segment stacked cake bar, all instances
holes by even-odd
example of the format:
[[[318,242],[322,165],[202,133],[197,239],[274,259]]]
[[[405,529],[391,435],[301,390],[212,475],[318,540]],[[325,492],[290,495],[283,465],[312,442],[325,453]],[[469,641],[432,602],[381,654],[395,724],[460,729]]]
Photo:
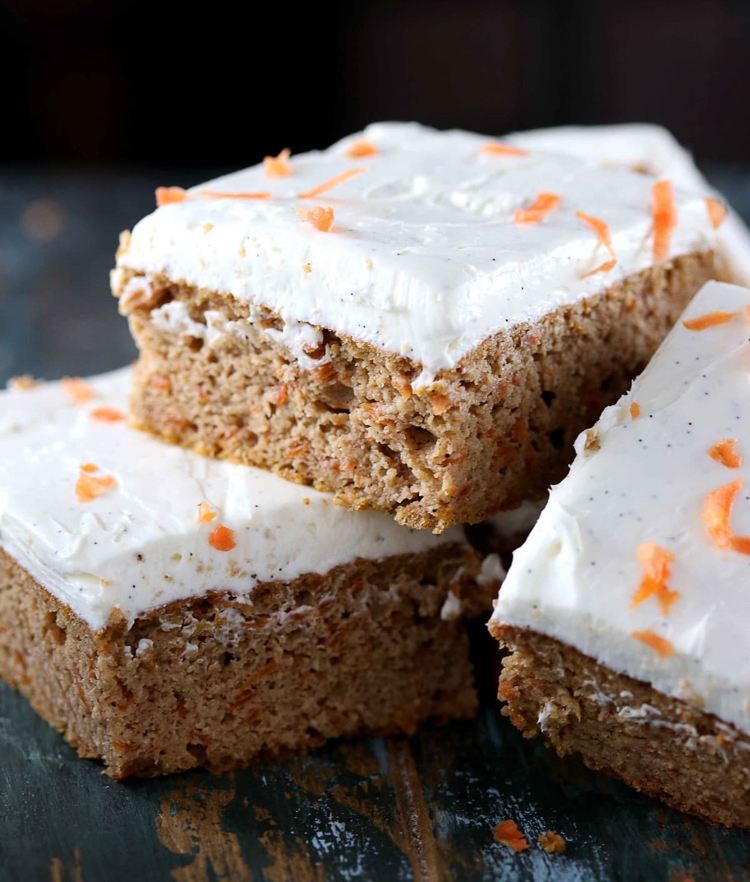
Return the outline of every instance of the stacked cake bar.
[[[717,276],[716,232],[725,212],[721,203],[629,169],[459,132],[439,132],[414,125],[381,124],[321,152],[279,158],[187,191],[168,187],[159,194],[163,205],[123,237],[112,285],[141,351],[131,403],[132,421],[142,429],[207,455],[262,467],[330,493],[349,508],[387,511],[402,525],[440,530],[456,523],[473,523],[543,494],[550,482],[562,476],[574,437],[627,387],[701,283]]]
[[[66,381],[0,393],[0,674],[28,697],[37,711],[65,734],[82,756],[104,758],[108,774],[149,776],[200,766],[224,769],[262,755],[309,748],[332,736],[410,730],[429,716],[444,719],[471,715],[476,703],[462,618],[485,612],[490,598],[471,578],[478,571],[475,556],[457,529],[438,536],[401,527],[385,515],[372,512],[349,513],[324,495],[253,468],[206,459],[158,441],[127,426],[124,417],[132,372],[125,370],[84,381]]]
[[[578,751],[589,765],[611,772],[638,788],[687,811],[724,824],[750,827],[750,642],[746,633],[750,614],[750,509],[746,478],[750,461],[750,289],[714,283],[703,288],[628,394],[577,440],[578,455],[567,478],[552,490],[548,503],[526,543],[517,552],[491,619],[491,630],[510,651],[500,681],[500,696],[513,723],[529,736],[540,733],[562,754]]]
[[[577,127],[569,126],[515,133],[506,137],[508,143],[530,150],[542,150],[570,155],[606,166],[622,166],[657,179],[668,179],[677,187],[703,194],[705,198],[721,202],[726,208],[726,216],[716,228],[716,248],[723,276],[737,284],[750,285],[750,231],[742,220],[723,199],[722,195],[711,188],[696,166],[691,156],[665,128],[650,124],[619,124],[621,125]],[[478,531],[471,531],[481,547],[489,551],[498,552],[505,559],[525,538],[543,507],[543,501],[527,500],[517,508],[494,516]]]

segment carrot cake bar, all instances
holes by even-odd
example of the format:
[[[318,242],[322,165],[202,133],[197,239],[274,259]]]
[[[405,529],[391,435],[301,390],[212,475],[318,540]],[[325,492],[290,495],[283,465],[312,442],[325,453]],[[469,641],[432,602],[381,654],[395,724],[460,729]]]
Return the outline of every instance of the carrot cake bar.
[[[625,390],[701,283],[720,274],[715,258],[716,230],[724,216],[723,204],[624,168],[523,147],[460,131],[440,132],[413,124],[376,124],[322,152],[268,157],[263,164],[191,189],[159,188],[157,209],[122,237],[112,284],[140,349],[130,413],[136,426],[201,453],[259,466],[333,494],[351,509],[371,508],[391,512],[401,524],[440,530],[456,522],[472,523],[541,495],[565,467],[574,437]]]
[[[608,165],[622,165],[656,178],[668,178],[677,187],[702,193],[707,197],[723,201],[727,209],[726,219],[718,228],[716,246],[725,275],[738,284],[750,285],[750,231],[720,193],[711,188],[696,166],[689,152],[663,127],[651,124],[620,124],[604,126],[566,126],[515,133],[507,136],[508,142],[526,149],[564,153]],[[502,512],[470,531],[472,538],[484,552],[497,552],[503,560],[525,540],[543,507],[543,502],[527,501],[516,509]]]
[[[750,415],[748,391],[750,364],[750,289],[713,282],[702,289],[631,390],[577,441],[577,457],[567,478],[555,488],[527,542],[516,552],[489,627],[511,654],[505,659],[499,690],[507,715],[528,737],[541,734],[561,755],[577,751],[591,767],[602,769],[683,810],[726,825],[750,827],[750,593],[747,589],[750,563],[750,509],[746,478],[750,475]]]
[[[203,765],[219,771],[262,755],[307,749],[337,735],[413,730],[422,719],[470,716],[476,703],[462,618],[489,610],[488,588],[473,583],[477,562],[458,528],[439,536],[402,527],[381,512],[352,513],[331,503],[330,497],[254,468],[206,459],[128,428],[123,416],[132,372],[125,370],[84,381],[70,380],[0,393],[0,672],[85,757],[102,757],[111,776],[151,776]]]

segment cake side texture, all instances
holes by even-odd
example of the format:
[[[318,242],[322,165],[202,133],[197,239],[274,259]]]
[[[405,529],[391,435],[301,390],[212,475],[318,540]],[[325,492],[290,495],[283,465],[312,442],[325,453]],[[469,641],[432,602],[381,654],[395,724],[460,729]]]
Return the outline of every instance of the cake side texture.
[[[526,737],[541,737],[561,756],[578,753],[589,767],[611,774],[638,790],[663,801],[680,810],[724,826],[750,828],[750,737],[744,732],[686,702],[662,694],[646,683],[615,671],[561,642],[538,632],[493,625],[493,634],[510,653],[504,659],[497,696],[503,701],[503,712]]]
[[[35,710],[62,734],[82,757],[103,759],[106,773],[116,778],[155,776],[202,766],[219,772],[263,757],[307,751],[334,737],[413,731],[427,719],[445,720],[471,716],[477,707],[463,615],[486,608],[487,598],[469,578],[475,562],[467,549],[453,545],[415,555],[354,562],[323,575],[307,574],[290,581],[258,584],[244,597],[218,590],[146,612],[130,623],[115,616],[104,630],[93,630],[4,552],[0,553],[0,675],[29,699]]]
[[[124,276],[124,288],[144,296],[128,296],[123,307],[141,351],[131,403],[131,418],[137,427],[206,455],[261,466],[286,478],[334,493],[338,501],[350,509],[372,508],[392,513],[402,525],[441,530],[454,523],[475,523],[528,499],[540,498],[565,472],[576,435],[627,388],[698,288],[716,273],[712,252],[681,256],[626,279],[598,295],[491,336],[454,368],[440,372],[427,390],[417,387],[422,366],[356,339],[338,335],[320,327],[306,326],[309,338],[301,354],[281,314],[249,306],[227,295],[175,283],[162,275],[138,290],[139,276]]]

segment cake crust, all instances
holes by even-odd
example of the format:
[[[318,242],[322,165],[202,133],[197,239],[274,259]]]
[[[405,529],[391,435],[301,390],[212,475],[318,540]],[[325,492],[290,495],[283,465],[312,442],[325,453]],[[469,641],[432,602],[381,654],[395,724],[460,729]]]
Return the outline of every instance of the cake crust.
[[[504,658],[498,695],[504,703],[503,713],[528,738],[541,736],[561,756],[577,753],[589,767],[612,774],[637,790],[657,798],[682,811],[728,827],[750,828],[750,737],[733,726],[687,702],[664,695],[645,683],[606,667],[571,646],[532,630],[492,623],[489,630],[511,654]]]
[[[291,581],[259,584],[247,598],[219,592],[175,603],[142,615],[131,625],[114,617],[103,631],[95,631],[33,579],[14,559],[0,550],[0,675],[29,699],[36,711],[58,730],[82,757],[103,759],[107,775],[149,777],[203,766],[220,772],[264,756],[303,752],[337,736],[413,731],[423,720],[467,717],[475,713],[476,699],[462,615],[475,615],[487,608],[488,594],[471,580],[477,561],[466,547],[447,545],[430,553],[357,561],[324,575],[310,574]],[[453,594],[460,613],[446,617],[443,604]]]
[[[627,388],[698,288],[717,274],[712,251],[680,256],[623,280],[602,293],[554,311],[534,324],[521,324],[489,338],[451,370],[441,370],[429,387],[417,388],[420,364],[360,341],[312,326],[322,345],[307,352],[306,367],[280,339],[284,319],[269,309],[249,306],[225,293],[201,289],[162,276],[119,270],[115,290],[141,352],[131,398],[131,421],[139,428],[203,454],[267,468],[285,478],[334,493],[340,503],[353,510],[368,508],[390,512],[403,525],[440,531],[455,523],[475,523],[530,498],[537,498],[565,473],[575,437]],[[193,332],[179,333],[164,328],[153,317],[159,308],[176,301],[183,304]],[[242,335],[224,334],[208,342],[206,313],[219,310],[225,320],[242,323]]]

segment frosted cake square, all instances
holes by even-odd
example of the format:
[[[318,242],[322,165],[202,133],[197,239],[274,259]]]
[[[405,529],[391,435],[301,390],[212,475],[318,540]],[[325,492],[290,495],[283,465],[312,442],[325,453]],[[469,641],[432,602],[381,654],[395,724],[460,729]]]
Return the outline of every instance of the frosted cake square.
[[[573,440],[642,368],[684,306],[705,280],[716,277],[716,229],[725,211],[721,203],[625,168],[454,131],[440,132],[409,124],[379,124],[322,152],[268,158],[263,164],[192,189],[162,188],[159,208],[122,237],[112,284],[140,349],[130,410],[135,426],[212,457],[258,466],[329,492],[350,509],[370,508],[389,512],[402,524],[439,530],[458,522],[473,523],[542,494],[564,469]]]
[[[473,714],[476,703],[463,618],[489,610],[488,587],[474,582],[478,562],[458,529],[439,536],[402,527],[383,513],[346,511],[323,494],[250,467],[206,459],[129,428],[124,418],[131,373],[126,370],[86,380],[71,380],[0,393],[0,672],[83,756],[101,758],[112,777],[159,775],[202,765],[220,771],[264,755],[306,750],[329,738],[359,733],[410,732],[426,718],[448,719]]]
[[[504,663],[499,692],[511,721],[530,737],[541,734],[561,754],[578,752],[589,766],[605,770],[683,810],[726,825],[750,827],[750,643],[746,637],[750,613],[750,510],[746,486],[750,458],[749,387],[750,367],[750,289],[711,282],[696,297],[632,389],[577,440],[578,455],[567,477],[551,491],[549,501],[525,544],[515,554],[491,619],[490,630],[510,652]]]

